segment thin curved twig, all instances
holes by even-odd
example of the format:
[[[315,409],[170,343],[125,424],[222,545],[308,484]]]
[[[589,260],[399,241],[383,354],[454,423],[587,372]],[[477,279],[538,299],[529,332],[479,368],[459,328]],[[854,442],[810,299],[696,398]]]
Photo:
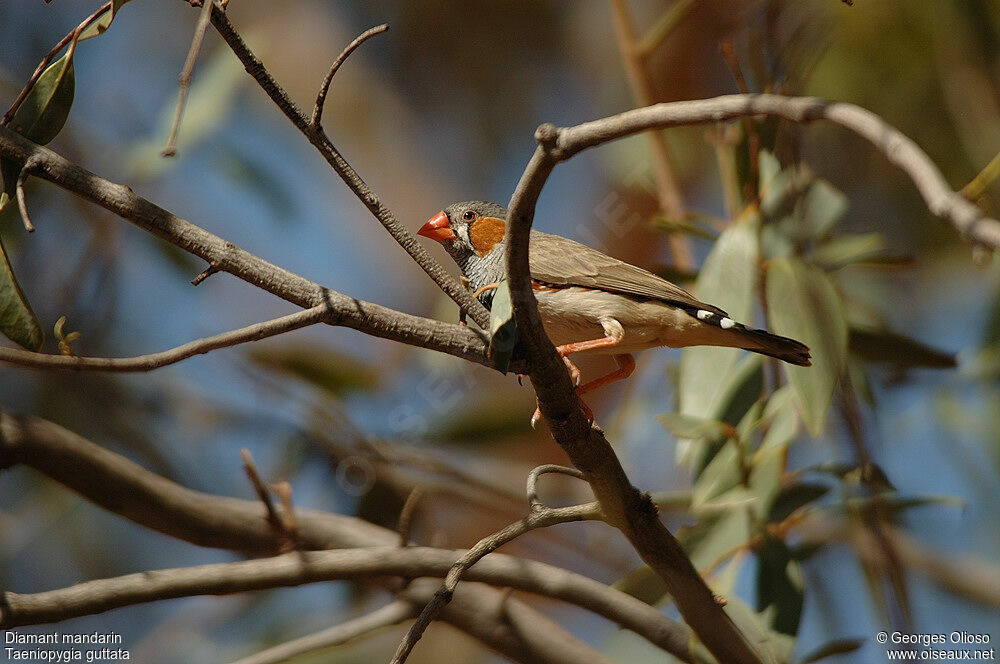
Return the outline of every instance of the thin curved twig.
[[[540,476],[546,474],[562,474],[579,479],[586,480],[583,474],[579,469],[553,464],[545,464],[532,469],[528,474],[526,485],[526,492],[529,505],[532,510],[545,509],[546,507],[539,499],[537,495],[537,483]]]
[[[193,70],[205,35],[208,27],[214,0],[203,0],[203,2],[190,47],[179,78],[178,98],[171,127],[166,144],[160,154],[164,157],[172,157],[176,155],[176,142],[191,82]]]
[[[278,664],[304,654],[340,645],[412,618],[417,613],[414,605],[406,601],[395,601],[385,606],[349,621],[300,638],[294,639],[238,660],[231,664]]]
[[[376,35],[386,32],[389,28],[388,24],[381,24],[365,31],[355,38],[340,54],[333,62],[318,92],[313,111],[309,124],[314,130],[322,131],[322,118],[326,97],[333,78],[341,66],[352,53],[367,40]]]
[[[483,305],[464,288],[434,259],[406,227],[399,223],[394,214],[383,204],[378,196],[343,157],[321,129],[312,125],[310,119],[304,115],[246,44],[230,22],[225,13],[214,7],[212,14],[212,24],[257,83],[282,112],[319,152],[355,195],[361,201],[397,242],[444,292],[483,329],[488,329],[489,314]]]
[[[285,316],[198,340],[161,352],[128,358],[109,358],[56,355],[0,346],[0,361],[28,368],[52,370],[118,372],[147,372],[173,364],[197,355],[274,336],[336,318],[336,314],[326,303]]]
[[[34,232],[35,228],[30,218],[27,203],[25,191],[25,186],[27,179],[40,164],[39,160],[33,155],[24,164],[17,178],[15,188],[15,194],[20,214],[25,230],[30,233]]]
[[[436,592],[432,601],[427,604],[403,637],[392,659],[390,664],[403,664],[426,629],[452,597],[462,577],[471,567],[501,546],[532,530],[558,524],[588,520],[598,520],[603,519],[599,503],[594,502],[582,505],[560,508],[542,508],[533,511],[520,520],[482,539],[471,549],[460,557],[450,568],[440,589]]]

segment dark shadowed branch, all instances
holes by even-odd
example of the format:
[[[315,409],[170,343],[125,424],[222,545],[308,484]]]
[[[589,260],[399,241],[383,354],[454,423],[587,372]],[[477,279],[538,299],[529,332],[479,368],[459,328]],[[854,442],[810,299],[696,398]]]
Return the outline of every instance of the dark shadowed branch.
[[[355,518],[311,510],[296,510],[296,542],[303,550],[317,550],[304,568],[300,551],[267,559],[133,575],[96,581],[36,595],[10,593],[0,596],[0,625],[4,627],[64,619],[146,601],[195,594],[229,592],[302,583],[303,575],[329,573],[329,578],[444,577],[465,552],[417,547],[399,547],[397,533]],[[24,464],[71,489],[101,507],[144,526],[199,545],[269,556],[280,550],[281,538],[270,524],[261,501],[217,497],[184,488],[45,420],[0,414],[0,469]],[[552,566],[494,553],[466,572],[466,578],[567,601],[611,620],[685,659],[691,632],[643,602],[592,579]],[[462,585],[440,617],[453,624],[465,601],[480,601],[483,607],[502,603],[527,618],[527,610],[540,622],[521,636],[526,640],[550,637],[538,633],[549,622],[511,597],[501,602],[500,593],[475,585]],[[439,586],[429,585],[418,607],[430,602]],[[405,584],[391,579],[386,589],[399,594]],[[503,616],[485,613],[481,620],[503,620]]]

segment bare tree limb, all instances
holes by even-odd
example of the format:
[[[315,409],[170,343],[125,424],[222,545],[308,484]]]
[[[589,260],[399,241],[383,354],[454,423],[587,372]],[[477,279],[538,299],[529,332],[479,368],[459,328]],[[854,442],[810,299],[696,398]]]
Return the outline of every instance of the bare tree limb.
[[[74,586],[32,594],[22,594],[6,591],[0,594],[0,625],[5,629],[24,625],[50,623],[148,602],[191,596],[224,595],[335,580],[432,577],[443,578],[454,568],[456,556],[470,553],[424,547],[401,547],[391,546],[292,552],[268,558],[150,571],[81,583]],[[608,618],[648,639],[656,645],[685,660],[690,660],[687,641],[691,633],[683,626],[663,616],[657,609],[592,579],[543,563],[496,553],[483,559],[465,572],[465,580],[516,589],[566,601]]]
[[[532,510],[536,510],[546,508],[537,496],[537,483],[540,476],[546,474],[561,474],[580,479],[585,479],[583,473],[575,468],[566,467],[553,464],[544,464],[533,469],[528,474],[526,486],[526,494],[529,505]]]
[[[24,367],[52,370],[123,372],[146,372],[176,363],[196,355],[259,340],[318,323],[335,317],[326,303],[285,316],[206,338],[200,339],[162,352],[129,358],[107,358],[58,355],[28,351],[16,348],[0,347],[0,361]]]
[[[99,506],[159,532],[200,545],[239,551],[252,555],[273,555],[281,543],[268,523],[260,501],[216,497],[181,487],[56,425],[36,418],[16,417],[0,412],[0,469],[18,464],[29,466],[78,493]],[[566,601],[603,616],[687,660],[690,631],[639,600],[586,577],[559,568],[494,553],[469,570],[467,580],[487,582]],[[322,552],[330,566],[366,578],[402,571],[406,578],[447,575],[459,554],[453,551],[398,546],[398,534],[362,520],[301,508],[297,512],[297,542],[303,550],[336,549]],[[8,627],[8,621],[25,621],[16,617],[19,598],[28,596],[32,609],[61,620],[72,616],[60,612],[68,610],[90,612],[91,601],[107,608],[107,602],[120,600],[92,593],[95,587],[129,589],[131,601],[145,601],[144,574],[121,577],[127,581],[110,580],[87,582],[111,586],[86,586],[87,594],[66,588],[38,604],[38,596],[0,595],[0,627]],[[158,582],[176,589],[189,583],[193,592],[215,593],[225,585],[225,579],[182,570],[177,574],[158,577]],[[298,574],[301,551],[273,558],[284,561],[280,570],[264,571],[266,561],[256,560],[235,565],[259,563],[263,568],[235,568],[247,583],[260,583],[265,575]],[[481,607],[497,602],[497,593],[477,586],[462,586],[440,616],[454,625],[463,595],[472,597]],[[543,620],[536,629],[527,624],[522,629],[522,638],[529,641],[544,636]],[[438,586],[429,586],[420,607],[430,601]],[[517,600],[507,600],[505,606],[522,611]],[[221,586],[198,586],[195,577]],[[403,584],[389,585],[392,592],[402,593]]]
[[[343,644],[414,617],[416,611],[412,603],[397,600],[381,608],[344,623],[320,631],[267,649],[236,661],[231,664],[277,664],[307,653]]]
[[[379,337],[443,352],[487,366],[492,367],[484,334],[467,327],[414,316],[351,297],[326,288],[258,257],[135,194],[128,186],[116,184],[74,164],[47,148],[37,145],[5,127],[0,127],[0,156],[22,163],[33,157],[39,163],[32,175],[51,182],[84,199],[92,202],[185,251],[201,258],[217,270],[229,273],[255,286],[302,307],[327,306],[330,312],[328,324],[348,327]]]
[[[355,195],[369,210],[397,242],[449,297],[483,329],[488,329],[489,316],[484,306],[465,289],[438,263],[430,255],[407,228],[403,226],[337,150],[318,124],[313,125],[310,118],[303,114],[255,55],[250,50],[222,10],[216,7],[212,11],[212,24],[260,87],[319,152]],[[352,51],[349,46],[343,57],[349,56]]]

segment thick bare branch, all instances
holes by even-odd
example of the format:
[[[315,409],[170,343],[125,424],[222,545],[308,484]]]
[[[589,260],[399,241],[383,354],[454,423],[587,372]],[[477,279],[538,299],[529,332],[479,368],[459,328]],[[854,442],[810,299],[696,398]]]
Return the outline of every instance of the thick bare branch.
[[[252,555],[273,555],[282,543],[266,520],[266,511],[259,501],[216,497],[181,487],[54,424],[35,418],[19,418],[0,412],[0,469],[22,463],[76,491],[95,504],[145,526],[196,544],[239,551]],[[478,580],[566,601],[601,615],[680,656],[687,652],[690,631],[642,602],[591,579],[554,567],[497,554],[480,561],[467,575],[468,580]],[[305,550],[336,549],[325,553],[342,554],[345,558],[327,560],[332,565],[359,578],[369,576],[364,566],[379,558],[390,567],[368,567],[372,577],[394,574],[393,568],[406,577],[427,576],[444,577],[461,554],[453,551],[398,546],[398,534],[361,520],[328,513],[297,509],[297,544]],[[108,601],[119,601],[92,592],[96,586],[85,585],[89,594],[79,595],[80,586],[56,592],[40,605],[38,596],[9,595],[0,605],[0,625],[9,626],[7,621],[38,622],[17,615],[18,597],[35,597],[27,604],[59,621],[72,616],[61,611],[93,613],[91,601],[108,609]],[[476,586],[462,586],[440,617],[452,623],[463,593],[481,602],[480,607],[498,603],[498,593]],[[134,575],[127,581],[106,580],[90,582],[120,589],[130,588],[129,602],[145,601],[143,575]],[[182,570],[177,575],[159,578],[166,588],[195,587],[202,573]],[[278,573],[295,574],[298,552],[275,558],[287,561]],[[248,583],[261,583],[260,568],[247,567],[240,574]],[[432,599],[438,583],[428,588],[420,607]],[[532,629],[523,635],[528,641],[540,636]],[[399,594],[404,584],[399,583],[388,588]],[[200,585],[198,592],[217,592]],[[362,547],[357,559],[352,556]]]
[[[443,352],[491,367],[485,335],[467,327],[414,316],[354,298],[326,288],[258,257],[135,194],[128,186],[116,184],[74,164],[47,148],[37,145],[5,127],[0,127],[0,156],[21,163],[32,159],[38,164],[31,175],[53,183],[82,198],[92,202],[185,251],[203,259],[217,270],[231,274],[251,284],[302,307],[327,306],[330,312],[329,324],[349,327],[371,335]]]
[[[544,333],[531,289],[528,267],[528,239],[538,196],[554,167],[582,150],[643,131],[768,114],[799,122],[826,120],[847,128],[866,139],[911,177],[932,213],[944,219],[974,242],[996,249],[1000,246],[1000,222],[986,217],[974,206],[950,188],[933,162],[908,138],[869,111],[853,105],[812,98],[791,98],[772,95],[732,95],[713,99],[659,104],[564,129],[542,124],[536,133],[539,146],[527,166],[508,206],[506,261],[516,320],[532,370],[530,375],[540,406],[554,437],[591,484],[609,522],[620,528],[646,562],[663,578],[686,621],[721,662],[759,662],[756,654],[714,598],[675,539],[658,518],[654,506],[632,486],[602,431],[587,423],[563,363]]]
[[[303,311],[188,343],[162,352],[129,358],[107,358],[55,355],[33,352],[14,348],[0,347],[0,361],[24,367],[54,370],[121,372],[145,372],[173,364],[196,355],[266,338],[318,323],[335,316],[326,304],[322,304]]]
[[[525,346],[531,368],[530,378],[535,389],[540,409],[554,437],[590,484],[608,522],[620,529],[646,563],[662,578],[686,622],[719,661],[736,664],[759,664],[760,658],[719,604],[677,541],[660,520],[657,510],[647,494],[642,494],[632,486],[616,455],[600,429],[591,426],[584,415],[564,364],[545,334],[531,287],[528,265],[528,241],[536,202],[548,176],[563,155],[554,151],[559,135],[554,127],[542,126],[536,135],[540,144],[525,170],[509,205],[507,235],[507,271],[514,307],[515,320]]]

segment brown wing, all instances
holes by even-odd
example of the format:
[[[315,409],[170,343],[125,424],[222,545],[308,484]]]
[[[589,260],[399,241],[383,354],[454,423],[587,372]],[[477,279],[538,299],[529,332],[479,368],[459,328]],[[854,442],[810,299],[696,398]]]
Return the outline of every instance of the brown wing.
[[[532,231],[530,242],[529,263],[532,279],[548,284],[584,286],[634,296],[654,299],[697,309],[704,309],[723,316],[729,316],[723,310],[698,300],[678,286],[648,271],[619,260],[576,242],[562,237],[536,231]]]

